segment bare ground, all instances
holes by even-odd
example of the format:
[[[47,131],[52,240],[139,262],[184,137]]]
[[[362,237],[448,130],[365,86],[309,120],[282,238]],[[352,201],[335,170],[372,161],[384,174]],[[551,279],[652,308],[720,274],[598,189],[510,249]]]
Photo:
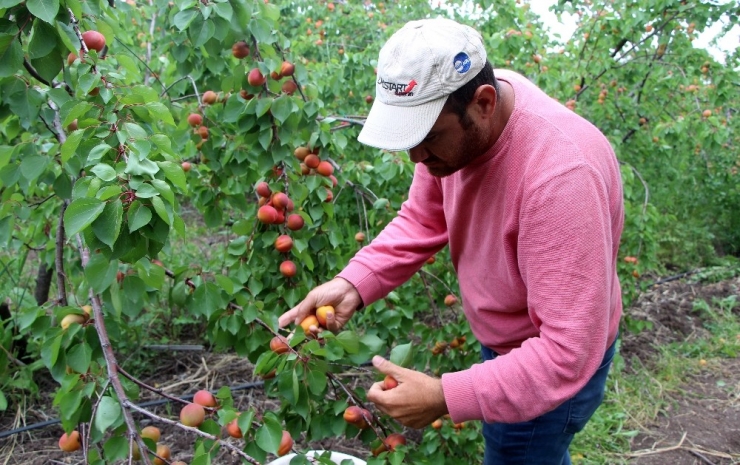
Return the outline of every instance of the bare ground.
[[[740,358],[728,358],[709,362],[699,373],[684,381],[669,407],[661,411],[653,423],[641,425],[641,433],[633,439],[629,462],[640,465],[721,465],[740,464]],[[701,314],[692,310],[694,301],[702,299],[711,302],[713,297],[721,298],[740,294],[740,277],[713,284],[699,284],[686,281],[675,281],[656,286],[642,294],[635,306],[627,311],[632,317],[652,321],[653,327],[638,334],[624,334],[621,352],[628,364],[638,362],[649,366],[658,346],[705,335]],[[164,352],[148,381],[174,396],[192,392],[203,387],[240,386],[261,380],[253,378],[251,365],[232,355],[184,352]],[[58,424],[32,429],[0,440],[0,465],[74,464],[83,463],[82,453],[62,453],[56,446],[62,427]],[[0,418],[0,431],[8,431],[54,419],[58,414],[51,405],[55,384],[39,378],[40,398],[26,405],[10,407]],[[173,451],[172,459],[189,460],[192,456],[192,436],[174,427],[160,424],[164,439]],[[338,438],[319,443],[301,444],[298,449],[314,448],[334,450],[361,457],[370,453],[362,442]],[[243,389],[233,391],[237,408],[258,405],[265,410],[277,408],[275,401],[266,397],[261,389]],[[149,408],[159,415],[173,417],[179,408],[164,404]],[[214,463],[224,464],[239,463],[237,458],[223,450]],[[145,401],[158,398],[152,395],[141,400]],[[138,418],[143,426],[147,424],[147,419]]]

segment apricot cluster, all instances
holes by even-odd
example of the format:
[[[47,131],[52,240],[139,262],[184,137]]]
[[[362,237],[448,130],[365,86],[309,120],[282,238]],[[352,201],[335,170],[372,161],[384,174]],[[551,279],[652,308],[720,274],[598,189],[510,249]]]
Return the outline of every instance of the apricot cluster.
[[[302,216],[294,213],[290,214],[294,209],[294,203],[284,192],[272,192],[270,187],[267,182],[262,181],[256,185],[256,192],[259,197],[257,215],[257,219],[264,224],[284,224],[289,230],[294,231],[300,230],[304,225],[304,220]],[[276,250],[282,253],[287,253],[293,248],[293,240],[288,234],[282,234],[276,240],[274,244]],[[280,265],[280,272],[286,277],[294,277],[297,271],[296,265],[290,260],[285,260]]]
[[[329,178],[332,183],[332,187],[336,187],[338,183],[337,178],[333,175],[334,171],[334,167],[328,160],[321,160],[318,148],[311,149],[304,146],[300,146],[294,150],[294,156],[301,162],[300,167],[302,175],[312,175],[317,174]],[[326,197],[325,202],[331,202],[333,199],[333,191],[326,186]]]

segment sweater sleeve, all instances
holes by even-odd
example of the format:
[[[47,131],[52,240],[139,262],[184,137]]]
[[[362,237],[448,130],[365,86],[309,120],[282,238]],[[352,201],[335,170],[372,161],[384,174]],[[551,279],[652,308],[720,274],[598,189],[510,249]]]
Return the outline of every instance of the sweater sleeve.
[[[577,393],[598,369],[606,350],[609,334],[609,315],[614,274],[613,241],[607,188],[601,176],[591,167],[579,164],[564,171],[540,185],[523,199],[518,238],[518,266],[527,290],[527,310],[530,318],[539,331],[539,336],[528,339],[518,348],[493,360],[472,366],[469,370],[443,375],[442,380],[445,397],[452,419],[456,422],[475,420],[510,423],[530,420],[552,410]]]
[[[429,174],[424,166],[417,164],[407,200],[403,204],[398,214],[369,245],[360,250],[338,276],[352,283],[358,291],[365,305],[375,302],[409,279],[423,264],[425,260],[445,246],[448,239],[440,186],[439,181]]]

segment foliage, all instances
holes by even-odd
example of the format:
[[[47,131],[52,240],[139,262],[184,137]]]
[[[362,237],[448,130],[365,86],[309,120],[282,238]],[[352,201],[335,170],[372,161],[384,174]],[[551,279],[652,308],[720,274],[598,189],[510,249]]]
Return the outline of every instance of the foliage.
[[[277,452],[283,428],[309,441],[346,434],[377,445],[378,433],[399,429],[386,418],[374,418],[374,428],[359,432],[340,418],[346,405],[362,401],[363,392],[349,394],[337,373],[412,341],[411,366],[437,374],[463,369],[478,360],[475,342],[459,308],[441,312],[443,295],[454,292],[454,274],[445,251],[408,283],[357,316],[345,332],[318,340],[306,339],[298,329],[289,354],[277,355],[268,349],[279,315],[299,301],[311,288],[335,275],[359,248],[353,234],[363,230],[369,240],[383,228],[403,202],[413,169],[406,155],[367,149],[355,140],[374,88],[374,66],[381,43],[408,19],[447,14],[481,30],[495,66],[515,69],[601,128],[613,144],[623,166],[627,215],[619,269],[627,303],[635,296],[640,273],[670,265],[682,267],[714,258],[714,250],[738,253],[740,223],[737,142],[737,52],[723,65],[690,44],[695,36],[724,16],[737,23],[734,6],[667,0],[647,2],[563,2],[556,10],[574,12],[582,18],[574,37],[563,45],[544,35],[540,18],[515,1],[432,4],[403,0],[386,3],[271,2],[247,0],[110,2],[0,0],[0,242],[4,247],[1,288],[12,301],[15,317],[3,326],[2,347],[24,338],[40,361],[20,368],[8,350],[0,352],[0,406],[35,388],[30,374],[44,366],[59,385],[55,400],[66,432],[83,422],[91,423],[89,442],[102,445],[106,457],[89,456],[94,464],[128,455],[130,431],[136,430],[130,408],[142,387],[121,374],[117,357],[135,350],[140,341],[202,337],[216,349],[231,350],[253,362],[261,375],[277,372],[267,391],[283,401],[280,412],[263,412],[258,405],[238,417],[246,439],[240,452],[260,461]],[[459,428],[446,424],[440,431],[426,431],[421,445],[381,454],[377,460],[435,463],[442,457],[458,457],[463,463],[480,453],[478,426]],[[254,187],[264,180],[273,192],[286,192],[306,225],[297,231],[256,221],[259,200]],[[218,394],[222,407],[205,422],[194,446],[194,461],[208,462],[224,444],[213,439],[235,416],[227,386]],[[203,254],[172,245],[193,238],[193,230],[201,220],[211,233],[229,238],[226,247]],[[328,176],[304,175],[293,150],[304,145],[333,163],[337,186]],[[55,268],[52,299],[31,299],[30,255],[38,268]],[[86,47],[81,34],[92,29],[104,34],[107,47],[98,51]],[[279,253],[273,244],[280,233],[292,236],[293,250]],[[285,259],[298,264],[296,277],[286,278],[277,270]],[[251,85],[245,77],[255,67],[268,78],[264,85]],[[285,60],[295,64],[294,76],[275,79]],[[250,50],[246,58],[233,57],[232,46],[242,40]],[[201,114],[205,129],[188,124],[189,114]],[[84,323],[59,324],[69,314],[79,315]],[[463,335],[467,340],[458,349],[446,346]],[[294,93],[284,87],[289,80],[296,84]],[[92,318],[82,309],[91,304]]]

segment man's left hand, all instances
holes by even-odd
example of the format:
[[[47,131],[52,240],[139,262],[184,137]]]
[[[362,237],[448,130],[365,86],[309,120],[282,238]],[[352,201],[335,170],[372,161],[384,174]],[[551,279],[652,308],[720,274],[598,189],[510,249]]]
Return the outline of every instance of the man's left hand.
[[[392,389],[386,390],[383,380],[373,384],[367,394],[368,400],[374,403],[379,410],[395,419],[405,426],[418,429],[425,427],[448,412],[440,379],[434,378],[419,372],[400,367],[376,355],[373,359],[373,366],[383,374],[392,376],[398,382],[398,386]]]

